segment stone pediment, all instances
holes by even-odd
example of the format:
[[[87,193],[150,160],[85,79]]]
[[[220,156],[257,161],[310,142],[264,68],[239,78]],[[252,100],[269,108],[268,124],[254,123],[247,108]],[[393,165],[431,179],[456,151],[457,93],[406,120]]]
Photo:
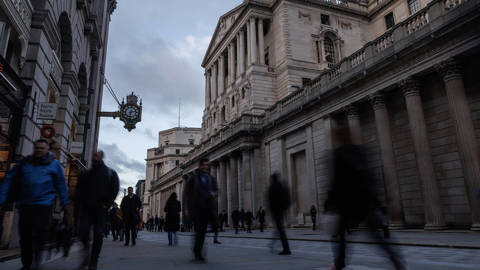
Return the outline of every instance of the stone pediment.
[[[206,53],[202,62],[202,66],[206,65],[207,60],[209,57],[215,50],[225,36],[229,29],[234,25],[236,21],[240,16],[242,12],[246,9],[247,3],[244,2],[235,8],[223,15],[219,18],[218,22]]]

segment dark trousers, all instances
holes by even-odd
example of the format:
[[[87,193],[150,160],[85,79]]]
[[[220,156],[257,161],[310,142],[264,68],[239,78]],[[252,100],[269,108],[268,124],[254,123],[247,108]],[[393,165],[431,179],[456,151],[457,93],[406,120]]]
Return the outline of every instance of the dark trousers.
[[[48,228],[51,206],[27,205],[20,206],[19,227],[21,254],[21,259],[23,266],[29,268],[32,264],[34,256],[37,264],[41,262],[41,251],[48,235]]]
[[[316,230],[316,216],[312,216],[311,219],[312,219],[313,227],[312,225],[312,230]]]
[[[283,251],[287,252],[290,251],[289,245],[285,230],[283,224],[283,215],[276,215],[272,218],[274,218],[275,225],[280,239],[282,244],[283,250]]]
[[[88,261],[89,242],[89,238],[90,230],[93,226],[93,243],[91,253],[91,262],[97,263],[101,249],[102,248],[104,233],[106,218],[107,213],[105,209],[99,208],[101,209],[96,209],[84,209],[81,211],[80,226],[80,238],[83,244],[84,250],[86,252],[84,262]]]
[[[377,231],[380,225],[380,221],[377,215],[372,214],[368,217],[367,222],[370,232],[372,237],[388,255],[390,259],[396,268],[396,269],[401,270],[405,269],[403,264],[399,253],[392,246],[388,244],[383,236],[383,234]],[[333,247],[334,251],[335,261],[335,265],[336,269],[344,269],[345,265],[346,251],[346,244],[345,233],[348,228],[347,222],[345,217],[341,217],[337,229],[337,234],[335,235],[337,242]]]
[[[134,246],[136,243],[136,222],[134,221],[126,221],[124,225],[125,227],[125,244],[128,245],[130,241],[130,237]]]
[[[194,250],[193,248],[195,258],[202,258],[202,251],[205,239],[208,224],[210,223],[214,232],[217,233],[218,231],[218,225],[216,215],[214,209],[208,210],[200,211],[196,215],[194,224],[195,226],[195,233],[196,231],[195,237]]]

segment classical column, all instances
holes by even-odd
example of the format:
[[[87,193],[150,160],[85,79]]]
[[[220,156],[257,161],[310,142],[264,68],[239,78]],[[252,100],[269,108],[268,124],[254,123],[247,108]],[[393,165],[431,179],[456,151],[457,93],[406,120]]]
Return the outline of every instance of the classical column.
[[[399,85],[403,92],[406,102],[409,120],[410,130],[414,145],[418,170],[423,190],[425,218],[426,222],[425,229],[444,229],[445,225],[438,185],[436,180],[432,162],[431,154],[421,98],[419,92],[419,85],[417,81],[411,77],[402,81]]]
[[[209,78],[208,71],[206,71],[204,75],[205,77],[205,107],[206,109],[209,105],[210,101],[210,95],[209,82]]]
[[[434,67],[442,75],[449,104],[449,108],[451,116],[456,132],[456,137],[465,178],[465,183],[467,190],[467,196],[469,200],[472,217],[472,230],[480,230],[480,201],[476,195],[477,190],[480,186],[480,164],[478,146],[476,140],[474,128],[470,109],[466,95],[462,76],[461,72],[461,68],[454,59],[449,59]]]
[[[232,154],[230,158],[230,187],[231,205],[231,209],[233,210],[238,208],[239,206],[238,179],[239,179],[238,174],[237,158],[236,156]]]
[[[223,94],[225,87],[224,88],[225,76],[224,72],[225,68],[224,66],[225,62],[225,58],[223,53],[221,53],[219,57],[218,64],[218,85],[217,96],[219,96],[222,94]]]
[[[350,105],[348,106],[347,106],[345,110],[346,110],[348,123],[350,134],[352,141],[352,143],[358,145],[362,144],[362,137],[361,133],[360,120],[357,106],[355,105]]]
[[[260,18],[258,20],[258,36],[259,42],[258,40],[259,46],[258,44],[259,50],[259,63],[263,65],[265,64],[265,54],[264,41],[263,20],[264,19]]]
[[[217,70],[217,62],[214,62],[212,69],[212,73],[211,77],[212,77],[211,83],[212,81],[211,90],[211,103],[215,103],[216,102],[217,94],[217,87],[218,83]]]
[[[220,160],[219,163],[219,170],[218,181],[220,193],[219,196],[219,208],[223,210],[223,209],[227,210],[227,185],[226,164],[227,160]]]
[[[251,63],[253,64],[257,63],[257,39],[256,22],[256,18],[252,17],[251,19],[250,17],[250,42],[251,54],[250,52],[251,59]]]
[[[387,201],[390,226],[393,229],[401,229],[404,225],[404,215],[400,192],[400,186],[397,175],[392,142],[389,117],[383,94],[377,93],[371,97],[375,118],[378,139],[380,147],[382,162],[382,167],[384,176],[385,188],[387,197]]]
[[[246,212],[248,209],[252,209],[252,188],[251,169],[251,165],[250,161],[251,157],[251,151],[248,149],[242,151],[242,180],[244,183],[243,202],[243,206]]]
[[[234,68],[234,44],[233,42],[229,44],[228,49],[228,72],[229,70],[228,79],[228,83],[231,84],[235,81]]]
[[[251,50],[252,52],[251,43],[251,29],[249,21],[247,21],[246,25],[247,37],[247,41],[246,48],[247,46],[246,64],[246,69],[250,66],[251,62]]]
[[[244,32],[243,28],[242,28],[239,33],[239,43],[236,44],[239,46],[239,52],[237,56],[239,58],[237,59],[239,67],[238,71],[238,75],[243,74],[245,71],[245,45]]]

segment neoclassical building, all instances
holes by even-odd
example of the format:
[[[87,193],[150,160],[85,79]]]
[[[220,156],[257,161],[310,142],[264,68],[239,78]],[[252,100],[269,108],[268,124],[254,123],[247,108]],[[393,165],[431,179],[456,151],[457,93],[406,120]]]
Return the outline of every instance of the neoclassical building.
[[[0,168],[0,180],[17,159],[33,153],[33,141],[42,138],[48,138],[52,146],[52,150],[64,167],[70,193],[74,194],[76,183],[77,171],[90,165],[92,152],[97,146],[99,130],[99,120],[97,113],[101,107],[110,17],[116,6],[116,0],[93,1],[89,0],[66,1],[62,0],[1,0],[0,5]],[[14,246],[18,243],[15,229],[13,209],[3,208],[0,213],[2,225],[1,247]],[[52,137],[48,136],[53,129],[56,134]]]
[[[164,183],[156,181],[163,176],[169,175],[178,170],[180,165],[185,162],[189,152],[201,142],[201,128],[179,127],[159,131],[158,142],[158,147],[152,148],[147,150],[146,169],[145,190],[143,194],[143,199],[142,216],[144,221],[147,221],[150,216],[164,216],[164,211],[165,203],[170,195],[175,191],[181,200],[183,186],[183,178],[179,181],[169,181]]]
[[[309,207],[314,204],[322,212],[329,185],[329,157],[336,144],[331,131],[336,127],[348,127],[355,143],[365,146],[370,168],[378,180],[377,190],[383,205],[387,207],[391,228],[413,227],[429,229],[460,228],[480,230],[480,201],[475,194],[480,185],[479,142],[480,138],[480,70],[477,63],[480,59],[480,1],[426,0],[341,1],[327,0],[247,0],[220,18],[202,65],[205,69],[205,107],[202,126],[202,143],[190,152],[187,160],[176,171],[161,177],[159,183],[177,182],[197,168],[199,158],[208,157],[212,163],[211,171],[218,179],[220,188],[219,209],[231,212],[234,208],[254,209],[267,205],[265,196],[270,173],[279,172],[290,187],[292,202],[288,217],[289,225],[301,225],[309,222]]]

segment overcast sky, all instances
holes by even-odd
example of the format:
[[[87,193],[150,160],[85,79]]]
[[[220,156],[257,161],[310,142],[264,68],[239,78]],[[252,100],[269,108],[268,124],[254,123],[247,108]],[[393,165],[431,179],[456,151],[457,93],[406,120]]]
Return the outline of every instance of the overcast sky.
[[[162,0],[120,0],[111,18],[108,45],[106,69],[106,77],[120,99],[133,91],[143,100],[142,121],[130,132],[123,128],[123,123],[118,119],[101,118],[99,146],[106,154],[105,163],[117,171],[120,177],[122,189],[136,184],[137,180],[145,178],[145,161],[147,149],[158,146],[158,131],[178,126],[178,103],[181,98],[181,126],[200,127],[204,103],[204,73],[201,62],[220,16],[242,3],[242,0],[184,0],[180,1]],[[102,111],[116,111],[118,106],[104,87]]]

